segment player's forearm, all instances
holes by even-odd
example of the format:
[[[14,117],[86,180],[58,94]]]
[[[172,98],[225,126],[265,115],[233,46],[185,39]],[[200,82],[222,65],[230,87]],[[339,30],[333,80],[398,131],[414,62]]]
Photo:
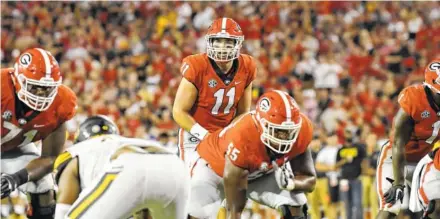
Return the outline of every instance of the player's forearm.
[[[394,184],[399,185],[399,184],[403,184],[404,178],[404,169],[405,163],[404,165],[405,160],[404,155],[404,148],[400,146],[399,142],[395,142],[397,143],[392,147],[392,160],[394,179]]]
[[[237,188],[232,191],[228,193],[226,193],[226,202],[227,218],[230,219],[239,219],[241,218],[241,214],[246,204],[246,189],[241,189]]]
[[[189,132],[190,132],[191,128],[196,124],[196,122],[192,116],[187,112],[183,110],[179,109],[173,108],[173,117],[177,124],[186,131]]]
[[[246,204],[246,187],[239,184],[242,184],[241,179],[237,177],[225,176],[224,179],[224,187],[226,199],[226,207],[228,218],[241,218],[236,216],[240,216]]]
[[[294,179],[294,183],[295,187],[294,191],[308,192],[312,192],[314,190],[316,182],[316,178],[315,176],[299,175],[295,175]]]
[[[28,177],[29,181],[36,181],[42,178],[46,175],[52,172],[54,162],[56,158],[57,157],[49,156],[43,156],[45,157],[40,157],[29,162],[25,169],[26,169],[28,173]]]

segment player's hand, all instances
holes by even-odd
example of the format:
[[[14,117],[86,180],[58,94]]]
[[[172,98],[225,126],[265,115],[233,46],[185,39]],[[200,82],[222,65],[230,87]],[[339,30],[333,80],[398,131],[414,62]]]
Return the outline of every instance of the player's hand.
[[[436,149],[432,151],[429,153],[429,157],[432,159],[434,159],[436,153],[439,153],[440,153],[439,151],[440,151],[439,149],[440,149],[440,148],[437,148]]]
[[[5,198],[6,197],[17,188],[17,182],[13,175],[3,173],[2,175],[1,173],[1,182],[0,180],[1,188],[1,199]]]
[[[280,167],[279,167],[275,161],[273,161],[272,164],[275,171],[274,176],[275,174],[276,181],[280,189],[285,190],[291,191],[292,190],[296,187],[295,186],[293,179],[294,179],[294,175],[292,171],[288,168],[287,168],[286,164],[285,164]]]
[[[428,216],[433,213],[435,209],[435,202],[437,201],[433,200],[431,201],[430,201],[427,207],[427,208],[423,213],[422,219],[432,219]]]
[[[395,204],[397,200],[400,200],[401,203],[403,203],[404,191],[405,186],[403,185],[394,185],[384,194],[385,202],[390,204],[393,205]]]

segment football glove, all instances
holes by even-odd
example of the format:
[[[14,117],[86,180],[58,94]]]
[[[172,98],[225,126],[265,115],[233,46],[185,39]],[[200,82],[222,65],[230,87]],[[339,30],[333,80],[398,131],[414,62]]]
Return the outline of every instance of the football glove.
[[[400,200],[401,203],[403,203],[404,191],[405,186],[403,185],[394,185],[384,194],[385,202],[390,204],[393,205],[395,204],[397,200]]]
[[[435,158],[435,154],[438,153],[440,153],[440,152],[438,152],[440,148],[436,148],[436,149],[430,152],[429,151],[429,156],[432,160],[433,159]]]
[[[433,200],[431,201],[430,201],[427,207],[427,208],[423,213],[422,219],[432,219],[428,216],[433,213],[435,209],[435,202],[437,201]]]
[[[1,199],[2,199],[9,196],[10,193],[14,191],[17,187],[18,185],[16,177],[13,175],[3,173],[2,172],[0,181],[1,189]]]
[[[280,189],[285,190],[291,191],[292,190],[295,188],[294,180],[294,175],[290,168],[287,168],[286,164],[285,164],[280,167],[279,167],[275,161],[273,161],[272,164],[275,172],[274,173],[276,181]]]

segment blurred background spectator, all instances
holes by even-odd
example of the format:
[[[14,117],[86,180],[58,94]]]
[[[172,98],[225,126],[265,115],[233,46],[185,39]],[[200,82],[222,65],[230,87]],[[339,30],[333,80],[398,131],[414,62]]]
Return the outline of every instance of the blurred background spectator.
[[[281,89],[293,95],[303,110],[312,120],[318,133],[322,133],[321,141],[326,143],[328,133],[334,133],[339,145],[344,141],[344,129],[349,123],[359,129],[356,133],[360,143],[367,145],[367,157],[373,165],[374,155],[378,149],[376,140],[365,143],[373,133],[378,140],[388,137],[393,116],[396,111],[396,98],[402,87],[423,81],[423,71],[426,63],[440,54],[440,5],[439,1],[423,2],[332,2],[152,2],[1,2],[1,48],[0,55],[2,67],[12,67],[14,61],[21,52],[30,47],[42,47],[50,51],[59,61],[63,75],[64,84],[73,89],[78,96],[78,114],[68,123],[71,141],[78,125],[89,115],[98,113],[108,115],[116,121],[123,135],[158,140],[169,147],[175,147],[177,129],[170,112],[176,88],[181,78],[179,71],[182,59],[188,55],[205,51],[204,33],[214,18],[225,16],[233,18],[240,24],[245,36],[242,53],[249,53],[257,59],[258,75],[253,88],[253,98],[257,99],[260,94],[269,89]],[[364,174],[368,182],[374,181],[373,173],[374,165]],[[363,210],[372,211],[375,207],[371,206]]]
[[[352,126],[347,126],[344,130],[344,142],[339,150],[338,150],[336,158],[336,170],[340,170],[340,179],[339,183],[340,195],[340,199],[344,206],[346,218],[355,219],[359,219],[363,218],[362,201],[362,184],[360,178],[362,171],[365,167],[366,163],[365,157],[366,157],[365,145],[359,143],[356,137],[356,132],[358,129]]]

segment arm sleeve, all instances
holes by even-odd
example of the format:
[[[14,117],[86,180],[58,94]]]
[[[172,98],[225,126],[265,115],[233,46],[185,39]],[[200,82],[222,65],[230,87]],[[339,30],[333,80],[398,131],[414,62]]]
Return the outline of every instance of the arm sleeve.
[[[249,56],[249,60],[248,64],[249,62],[248,68],[249,74],[248,78],[246,82],[246,87],[256,78],[257,72],[256,60],[253,57]]]
[[[307,149],[309,145],[313,138],[313,126],[310,120],[305,116],[301,114],[302,120],[302,127],[301,127],[299,135],[303,135],[298,139],[299,143],[298,147],[301,151],[298,153],[300,154],[304,153]]]
[[[416,110],[414,106],[415,106],[414,102],[415,102],[414,98],[411,97],[413,96],[409,86],[408,88],[406,88],[399,94],[398,101],[400,107],[409,115],[413,118]]]
[[[180,71],[183,77],[187,80],[193,84],[198,88],[199,83],[197,75],[196,65],[194,65],[193,60],[192,60],[188,57],[187,57],[183,59],[181,69],[180,67]]]
[[[224,156],[229,156],[230,159],[233,164],[239,167],[244,169],[248,169],[248,157],[252,155],[248,154],[247,153],[246,148],[248,147],[245,145],[249,143],[244,140],[244,139],[240,137],[231,141],[226,151],[226,155]]]
[[[67,89],[62,92],[65,92],[66,93],[62,96],[63,100],[62,104],[60,108],[60,115],[59,119],[60,119],[59,123],[61,124],[73,118],[76,112],[77,108],[77,98],[73,91],[66,87]]]

